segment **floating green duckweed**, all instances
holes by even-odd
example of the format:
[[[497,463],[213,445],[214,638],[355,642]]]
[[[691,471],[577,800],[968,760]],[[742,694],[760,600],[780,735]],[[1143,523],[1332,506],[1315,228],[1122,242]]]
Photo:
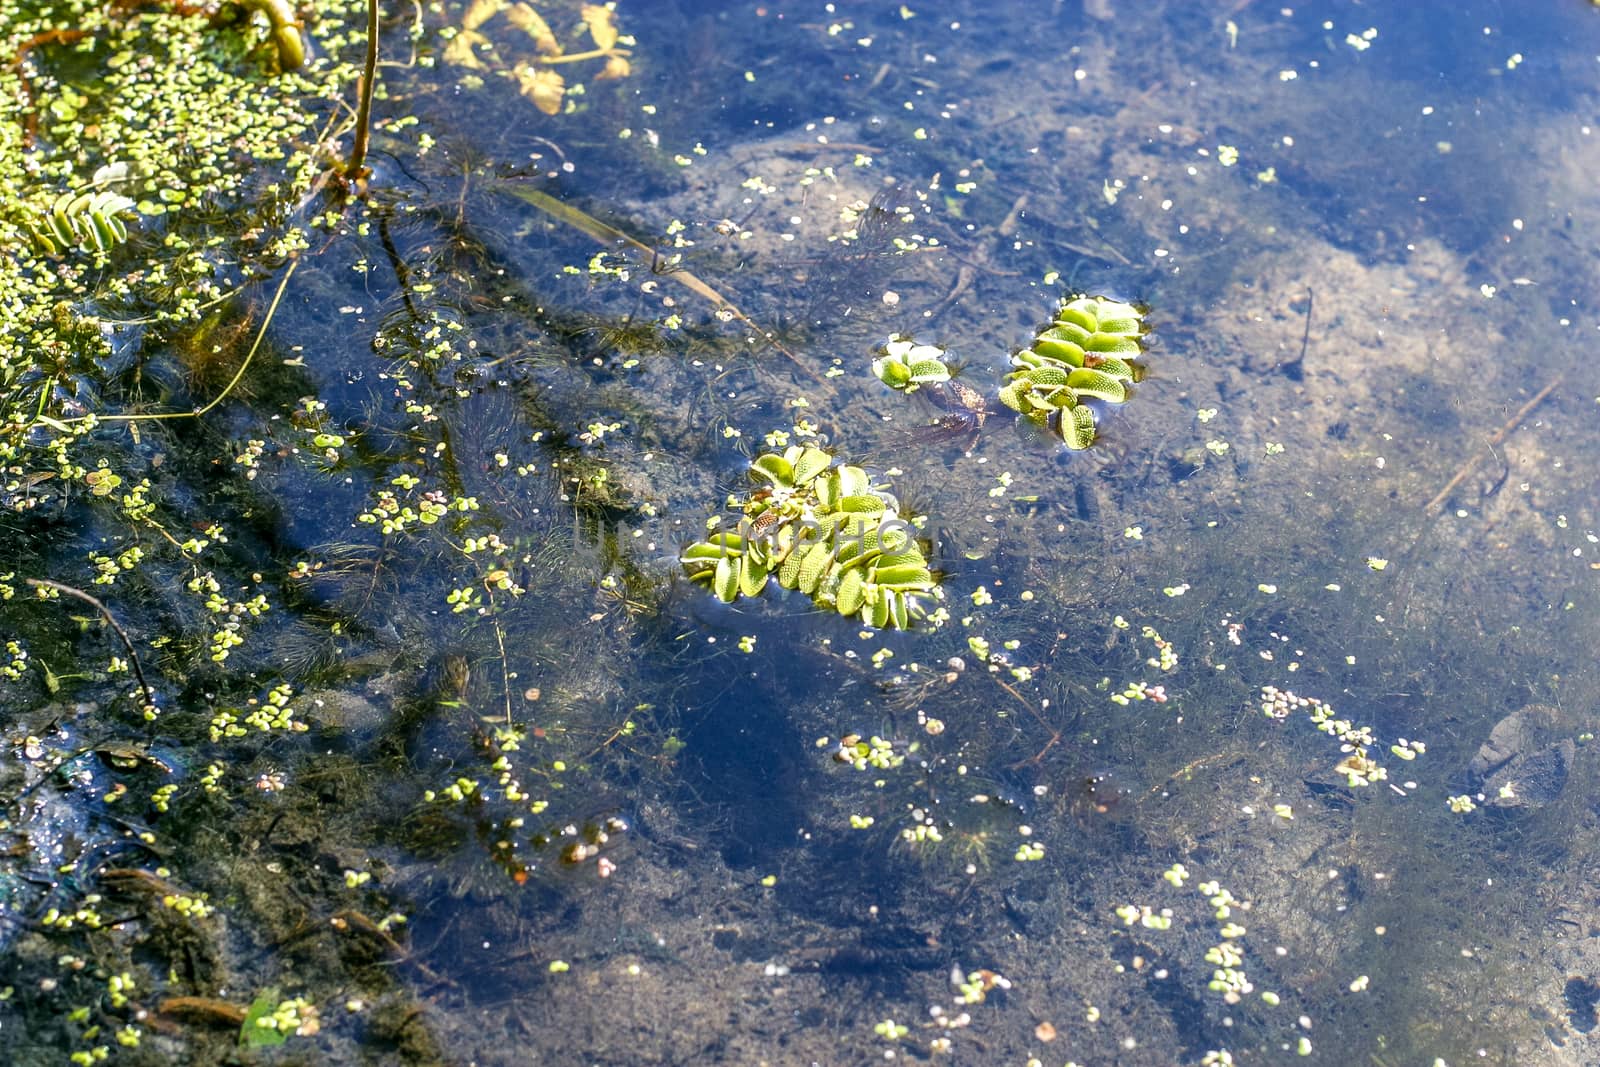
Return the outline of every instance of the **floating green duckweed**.
[[[859,467],[835,464],[832,456],[816,447],[796,445],[781,453],[762,454],[751,463],[754,475],[765,482],[744,498],[731,497],[728,505],[739,513],[738,532],[718,532],[687,547],[680,558],[691,579],[706,583],[723,602],[760,594],[773,576],[785,588],[801,591],[818,604],[871,626],[905,629],[927,616],[924,601],[942,596],[916,534],[918,517],[901,513],[897,499]]]
[[[903,335],[894,335],[878,349],[878,357],[872,363],[873,374],[884,384],[898,391],[911,392],[923,385],[950,381],[952,374],[944,359],[945,349],[936,345],[918,344],[912,339]]]
[[[1067,299],[1058,310],[1052,323],[1037,334],[1030,346],[1012,356],[1013,370],[1008,373],[998,396],[1002,403],[1024,416],[1051,426],[1073,450],[1088,447],[1096,437],[1093,411],[1080,404],[1085,398],[1120,404],[1128,398],[1128,385],[1142,379],[1142,368],[1134,361],[1142,352],[1140,337],[1145,331],[1142,311],[1132,305],[1092,295]]]

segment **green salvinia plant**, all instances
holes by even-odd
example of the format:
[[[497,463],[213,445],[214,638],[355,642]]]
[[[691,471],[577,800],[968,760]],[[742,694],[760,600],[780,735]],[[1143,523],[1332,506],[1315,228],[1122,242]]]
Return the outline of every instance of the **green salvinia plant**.
[[[1140,338],[1145,331],[1142,310],[1132,305],[1096,296],[1078,296],[1064,301],[1051,324],[1038,333],[1029,347],[1012,356],[1013,370],[1008,373],[998,396],[1002,403],[1026,417],[1050,425],[1072,449],[1088,448],[1096,436],[1093,412],[1081,402],[1090,398],[1118,404],[1127,400],[1129,384],[1141,380],[1144,370],[1134,361],[1142,352]]]
[[[103,253],[127,239],[128,231],[124,219],[135,214],[135,201],[110,190],[91,188],[83,191],[69,191],[57,197],[48,213],[27,216],[23,223],[40,253],[56,257],[76,248]]]
[[[953,374],[944,360],[945,349],[936,345],[920,344],[903,335],[894,335],[878,349],[878,355],[872,363],[872,371],[881,382],[893,389],[905,392],[915,391],[922,385],[949,381]]]
[[[836,464],[832,456],[816,447],[795,445],[782,452],[759,455],[752,463],[752,474],[764,483],[744,497],[729,497],[728,506],[739,515],[737,531],[719,531],[685,549],[680,558],[691,580],[707,584],[723,602],[760,594],[774,577],[782,587],[802,592],[819,605],[874,627],[908,629],[915,621],[932,619],[927,605],[943,596],[916,534],[918,517],[902,513],[897,498],[860,467]]]

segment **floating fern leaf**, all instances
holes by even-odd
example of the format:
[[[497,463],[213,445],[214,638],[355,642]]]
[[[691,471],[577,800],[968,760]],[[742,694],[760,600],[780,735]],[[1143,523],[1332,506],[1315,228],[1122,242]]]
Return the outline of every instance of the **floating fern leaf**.
[[[1046,366],[1012,371],[1000,393],[1001,402],[1019,413],[1030,416],[1044,416],[1057,409],[1077,406],[1077,395],[1069,383],[1069,376],[1058,367]]]
[[[790,552],[781,565],[778,572],[779,584],[788,589],[798,589],[799,575],[807,550],[807,546],[803,544]]]
[[[67,192],[58,197],[47,214],[27,219],[25,225],[37,248],[44,255],[62,255],[74,247],[104,253],[127,239],[128,231],[122,216],[133,214],[135,205],[132,200],[110,190],[91,190],[81,192]]]
[[[726,556],[718,560],[712,579],[712,589],[721,601],[730,603],[737,597],[739,590],[739,564],[734,558]]]
[[[886,502],[876,495],[868,494],[855,494],[841,498],[837,505],[839,511],[856,513],[875,514],[883,512],[886,508]]]
[[[906,627],[927,616],[922,601],[942,596],[912,529],[918,519],[901,516],[896,498],[886,487],[874,487],[865,469],[837,464],[825,451],[795,446],[784,453],[759,456],[751,463],[754,476],[770,484],[741,499],[730,496],[728,505],[740,514],[741,534],[719,532],[685,548],[679,559],[691,580],[705,584],[724,602],[759,595],[773,575],[783,587],[809,595],[817,605],[877,626]]]
[[[1022,393],[1027,390],[1028,383],[1024,381],[1012,381],[1003,386],[999,391],[999,398],[1003,405],[1019,413],[1026,413]]]
[[[908,337],[895,335],[879,349],[879,354],[872,364],[872,372],[883,383],[893,389],[908,392],[916,390],[920,385],[949,381],[952,373],[944,360],[944,349],[936,345],[918,344]]]
[[[887,589],[913,591],[925,591],[933,582],[932,572],[925,566],[918,564],[909,564],[901,566],[875,569],[872,574],[873,582]]]
[[[1093,416],[1087,407],[1080,406],[1072,409],[1064,409],[1058,415],[1056,426],[1068,448],[1076,450],[1086,449],[1093,443],[1095,436],[1095,425]]]
[[[870,479],[863,468],[852,466],[837,468],[838,482],[842,496],[847,496],[865,494],[871,490]]]
[[[1053,338],[1041,335],[1033,342],[1032,353],[1047,360],[1073,367],[1082,367],[1085,361],[1085,353],[1079,341]],[[1082,340],[1089,340],[1086,335]]]
[[[759,595],[766,585],[770,574],[769,569],[765,563],[759,561],[752,555],[745,555],[739,574],[738,589],[744,595],[753,597]]]
[[[887,556],[900,555],[913,555],[920,558],[922,554],[914,549],[910,531],[901,525],[886,525],[880,526],[878,533],[880,551]]]
[[[752,470],[771,481],[775,486],[788,487],[794,485],[795,475],[793,465],[784,457],[773,454],[763,454],[752,461]]]
[[[885,359],[880,359],[873,362],[872,369],[874,373],[885,385],[898,390],[907,388],[911,383],[912,374],[910,368],[902,362]]]
[[[831,544],[823,542],[811,547],[807,552],[798,574],[797,588],[808,595],[815,594],[823,578],[834,561],[835,550]]]
[[[1079,369],[1073,371],[1067,380],[1067,386],[1081,395],[1093,397],[1115,403],[1123,403],[1126,398],[1126,389],[1121,380],[1099,370],[1091,369]]]
[[[801,453],[794,461],[794,483],[798,486],[808,485],[831,464],[832,458],[828,453],[820,449],[807,446],[802,449]]]
[[[768,480],[775,487],[787,489],[797,489],[805,487],[832,463],[832,457],[826,452],[815,447],[795,445],[789,448],[781,455],[769,453],[758,456],[752,463],[753,472]]]
[[[865,582],[862,570],[856,569],[846,572],[840,582],[835,603],[836,610],[842,615],[849,616],[857,613],[864,602],[865,594],[864,590]]]
[[[1096,334],[1084,345],[1086,352],[1134,356],[1139,355],[1142,351],[1139,342],[1133,338],[1110,334]]]
[[[1142,320],[1136,313],[1120,318],[1120,312],[1114,310],[1109,313],[1118,317],[1106,317],[1107,313],[1103,309],[1099,324],[1099,332],[1114,334],[1124,334],[1130,336],[1136,336],[1142,331]],[[1122,307],[1128,311],[1134,310],[1124,305]]]
[[[1128,398],[1127,382],[1138,382],[1144,374],[1135,359],[1143,352],[1140,339],[1145,330],[1142,309],[1134,305],[1097,296],[1068,297],[1057,310],[1053,321],[1038,332],[1029,347],[1012,356],[1013,369],[1007,376],[998,396],[1002,404],[1035,421],[1048,421],[1071,449],[1087,448],[1095,438],[1094,412],[1078,403],[1085,398],[1120,403]]]
[[[1075,326],[1084,331],[1083,336],[1092,335],[1098,328],[1098,318],[1089,307],[1083,305],[1078,301],[1074,301],[1060,308],[1057,314],[1058,324]]]
[[[890,591],[885,594],[889,609],[889,616],[888,621],[898,628],[905,629],[909,627],[911,602],[910,598],[902,592]]]
[[[1092,366],[1093,369],[1116,378],[1131,381],[1138,381],[1141,376],[1138,366],[1115,356],[1100,357]]]

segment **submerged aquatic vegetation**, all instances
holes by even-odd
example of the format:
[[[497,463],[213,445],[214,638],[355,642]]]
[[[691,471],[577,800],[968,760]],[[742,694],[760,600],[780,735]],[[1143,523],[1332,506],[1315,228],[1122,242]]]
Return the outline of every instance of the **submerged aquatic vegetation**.
[[[1140,338],[1145,331],[1142,311],[1136,306],[1097,296],[1080,296],[1064,300],[1052,323],[1038,332],[1029,347],[1012,356],[1013,370],[1008,373],[998,396],[1002,403],[1023,416],[1049,425],[1071,449],[1087,448],[1095,439],[1096,425],[1092,411],[1082,403],[1086,398],[1121,404],[1128,398],[1127,385],[1143,378],[1142,368],[1134,361],[1142,351]]]
[[[845,616],[858,616],[866,625],[904,629],[928,615],[924,602],[942,595],[917,536],[920,517],[901,513],[897,498],[857,466],[835,465],[833,457],[816,447],[795,445],[780,454],[766,453],[753,460],[752,473],[768,483],[742,499],[731,498],[728,505],[740,514],[738,532],[719,532],[686,548],[680,558],[691,580],[706,582],[723,602],[761,594],[771,577]]]

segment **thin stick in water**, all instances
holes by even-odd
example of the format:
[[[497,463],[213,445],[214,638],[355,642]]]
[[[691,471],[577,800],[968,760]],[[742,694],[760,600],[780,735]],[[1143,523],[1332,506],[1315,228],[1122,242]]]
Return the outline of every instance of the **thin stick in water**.
[[[1525,417],[1549,396],[1561,383],[1563,376],[1558,375],[1533,397],[1518,409],[1516,413],[1491,436],[1486,443],[1486,451],[1500,444],[1518,427]],[[1424,507],[1424,513],[1431,513],[1440,508],[1458,485],[1467,478],[1482,460],[1484,452],[1475,452],[1456,472],[1446,484]]]
[[[145,698],[146,707],[153,708],[157,705],[155,696],[146,679],[138,656],[130,637],[103,602],[86,592],[55,580],[27,578],[25,583],[36,588],[47,588],[79,599],[94,607],[121,640],[128,653],[132,667]]]

